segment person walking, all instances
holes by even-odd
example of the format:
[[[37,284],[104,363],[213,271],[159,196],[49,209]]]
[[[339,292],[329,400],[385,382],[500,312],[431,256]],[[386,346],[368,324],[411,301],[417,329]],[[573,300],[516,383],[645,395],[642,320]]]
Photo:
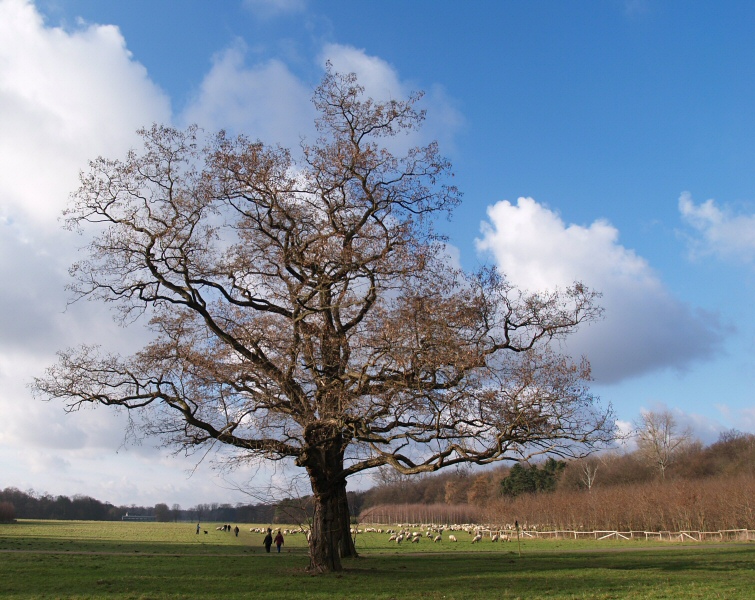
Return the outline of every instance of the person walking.
[[[277,549],[277,551],[279,554],[281,550],[281,546],[284,544],[284,539],[280,529],[279,529],[276,536],[274,541],[276,545]]]
[[[197,523],[196,530],[196,531],[197,536],[200,532],[200,523]]]
[[[270,553],[272,544],[273,543],[272,530],[271,528],[268,528],[267,533],[263,541],[263,543],[265,547],[267,553]]]
[[[238,526],[237,527],[236,525],[234,529],[235,537],[238,537],[239,533],[240,530]]]

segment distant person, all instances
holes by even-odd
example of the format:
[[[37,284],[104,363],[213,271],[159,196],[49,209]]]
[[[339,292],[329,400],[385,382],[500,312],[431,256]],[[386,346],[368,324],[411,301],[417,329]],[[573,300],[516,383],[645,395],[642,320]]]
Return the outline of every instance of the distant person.
[[[236,537],[238,537],[239,533],[240,530],[238,526],[235,526],[234,531]]]
[[[197,536],[200,532],[200,523],[197,523],[196,530],[196,531]]]
[[[273,541],[272,533],[272,529],[268,528],[266,537],[264,539],[263,543],[265,547],[267,553],[271,553],[271,548]]]
[[[281,547],[284,543],[284,539],[280,529],[279,529],[275,538],[274,543],[275,543],[277,548],[277,552],[280,553],[281,549]]]

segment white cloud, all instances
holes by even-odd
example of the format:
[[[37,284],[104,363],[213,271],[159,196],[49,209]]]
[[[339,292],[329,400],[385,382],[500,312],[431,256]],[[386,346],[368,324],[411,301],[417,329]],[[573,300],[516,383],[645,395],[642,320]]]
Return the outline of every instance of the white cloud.
[[[366,95],[377,100],[404,99],[410,94],[421,90],[408,81],[402,81],[394,67],[381,58],[367,55],[365,50],[338,44],[327,44],[323,48],[319,58],[322,65],[327,61],[331,62],[335,71],[343,73],[356,73],[359,84],[365,88]],[[425,95],[418,108],[427,110],[426,120],[419,131],[412,132],[404,138],[391,141],[391,149],[397,153],[413,145],[423,145],[435,140],[439,141],[442,153],[451,153],[454,148],[454,139],[464,124],[464,119],[442,86],[436,85],[425,91]]]
[[[488,208],[489,222],[482,224],[482,237],[476,241],[478,250],[491,253],[502,271],[514,285],[530,290],[564,287],[577,280],[602,293],[601,304],[606,310],[605,320],[581,329],[568,344],[573,354],[584,354],[590,359],[596,380],[601,383],[614,383],[626,378],[666,367],[683,368],[695,359],[708,358],[720,341],[720,329],[713,316],[697,312],[671,295],[645,260],[633,251],[620,245],[618,231],[606,221],[598,220],[588,226],[566,225],[557,214],[530,198],[519,198],[516,205],[504,200]]]
[[[17,221],[27,218],[53,226],[77,180],[78,170],[97,155],[124,151],[135,141],[135,129],[154,120],[165,121],[170,118],[169,100],[148,77],[145,68],[133,60],[118,29],[113,26],[88,26],[69,33],[61,29],[47,27],[31,2],[24,0],[3,0],[0,4],[0,132],[0,162],[3,166],[3,176],[0,182],[0,216]]]
[[[195,123],[212,132],[223,128],[232,133],[242,133],[268,144],[278,144],[296,150],[302,136],[311,141],[317,136],[314,126],[315,112],[311,99],[314,84],[306,83],[298,77],[281,61],[273,60],[251,65],[247,64],[247,48],[243,41],[238,40],[232,46],[215,56],[211,70],[205,77],[196,96],[183,112],[180,119],[184,124]],[[378,100],[403,99],[415,90],[414,86],[401,80],[393,67],[380,58],[367,55],[364,50],[337,44],[329,44],[324,46],[317,60],[324,69],[325,61],[330,60],[336,72],[356,73],[368,96]],[[452,150],[454,138],[463,124],[463,118],[440,86],[433,86],[422,101],[422,108],[427,108],[428,116],[421,130],[389,141],[391,150],[399,154],[412,146],[424,144],[437,139],[445,152]]]
[[[137,140],[136,129],[153,121],[169,122],[171,117],[169,98],[150,80],[145,68],[133,59],[118,28],[112,26],[82,25],[70,31],[47,26],[32,2],[24,0],[0,0],[0,165],[0,279],[5,283],[0,290],[0,460],[8,469],[6,484],[38,489],[39,482],[56,493],[68,493],[69,482],[79,477],[82,461],[99,461],[100,475],[89,473],[90,484],[110,468],[103,457],[113,457],[124,436],[124,418],[108,410],[88,411],[66,416],[62,404],[42,402],[32,397],[26,385],[54,361],[54,351],[83,342],[105,338],[127,352],[141,332],[124,332],[114,325],[106,308],[85,302],[67,308],[67,270],[84,240],[61,229],[58,219],[78,181],[78,173],[97,155],[122,156]],[[69,493],[96,493],[83,485]]]
[[[695,230],[697,235],[693,237],[688,236],[689,247],[692,257],[712,254],[724,259],[732,258],[746,262],[752,262],[755,257],[755,215],[736,215],[726,206],[720,208],[712,198],[700,204],[695,204],[689,192],[683,192],[680,197],[678,205],[683,221]]]
[[[24,350],[46,351],[76,342],[76,334],[99,327],[105,312],[69,310],[65,318],[67,272],[83,239],[62,231],[58,221],[72,191],[78,186],[78,173],[97,155],[122,156],[137,140],[135,130],[154,121],[170,121],[170,101],[149,78],[143,66],[134,61],[119,30],[114,26],[84,25],[72,31],[46,26],[33,4],[25,0],[0,0],[0,164],[4,165],[0,185],[0,278],[7,283],[0,294],[0,312],[4,321],[0,333],[0,352]]]
[[[249,67],[245,64],[246,46],[239,40],[235,45],[216,56],[211,69],[204,79],[196,97],[185,110],[181,118],[184,123],[196,123],[211,132],[224,128],[232,133],[243,133],[254,139],[258,139],[267,144],[280,144],[285,147],[296,148],[302,135],[314,136],[314,109],[310,101],[312,90],[295,76],[282,61],[274,60]]]

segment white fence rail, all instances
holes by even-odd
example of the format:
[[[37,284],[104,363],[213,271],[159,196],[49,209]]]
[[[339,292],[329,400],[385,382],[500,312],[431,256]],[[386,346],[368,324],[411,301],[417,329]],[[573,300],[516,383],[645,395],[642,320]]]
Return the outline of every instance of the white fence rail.
[[[733,529],[729,530],[709,531],[662,531],[658,532],[644,531],[580,531],[566,530],[550,531],[520,530],[521,538],[540,539],[587,539],[604,540],[608,539],[625,540],[691,541],[701,542],[706,541],[755,541],[755,530],[741,529]]]

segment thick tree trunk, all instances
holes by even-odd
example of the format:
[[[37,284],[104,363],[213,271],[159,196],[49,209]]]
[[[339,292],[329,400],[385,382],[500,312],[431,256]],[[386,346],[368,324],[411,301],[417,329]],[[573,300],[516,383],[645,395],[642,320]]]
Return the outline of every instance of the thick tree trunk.
[[[310,570],[318,573],[338,571],[342,570],[341,557],[341,542],[343,534],[343,529],[339,506],[339,498],[337,487],[330,482],[318,480],[309,473],[312,481],[314,504],[314,512],[311,533],[309,542],[310,550]]]
[[[310,450],[302,455],[298,463],[307,469],[313,493],[314,511],[310,539],[310,570],[317,573],[342,570],[341,556],[357,556],[350,532],[350,517],[346,492],[346,482],[341,475],[343,470],[343,447],[340,435],[326,428],[311,427],[308,432],[312,445]]]

